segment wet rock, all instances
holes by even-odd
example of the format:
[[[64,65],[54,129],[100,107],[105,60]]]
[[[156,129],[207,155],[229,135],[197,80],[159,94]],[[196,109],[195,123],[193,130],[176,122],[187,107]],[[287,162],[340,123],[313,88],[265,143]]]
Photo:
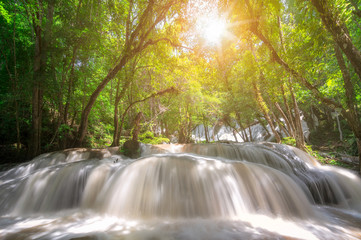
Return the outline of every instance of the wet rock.
[[[132,158],[139,158],[141,154],[140,147],[140,143],[138,141],[132,140],[127,140],[123,145],[121,151],[125,156]]]

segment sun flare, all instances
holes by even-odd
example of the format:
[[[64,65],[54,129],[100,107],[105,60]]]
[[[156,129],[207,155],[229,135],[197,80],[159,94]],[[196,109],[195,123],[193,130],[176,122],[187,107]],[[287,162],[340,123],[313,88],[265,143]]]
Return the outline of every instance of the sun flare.
[[[199,28],[203,38],[204,38],[207,43],[212,45],[216,45],[220,44],[222,40],[225,35],[227,26],[225,20],[220,18],[201,18],[199,22]]]

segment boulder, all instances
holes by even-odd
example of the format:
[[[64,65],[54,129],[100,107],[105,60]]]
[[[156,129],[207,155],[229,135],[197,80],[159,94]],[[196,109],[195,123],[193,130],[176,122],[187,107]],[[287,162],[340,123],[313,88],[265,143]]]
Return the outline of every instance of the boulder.
[[[140,147],[140,143],[138,141],[132,140],[127,140],[123,145],[121,149],[121,152],[126,156],[132,158],[139,158],[141,154]]]

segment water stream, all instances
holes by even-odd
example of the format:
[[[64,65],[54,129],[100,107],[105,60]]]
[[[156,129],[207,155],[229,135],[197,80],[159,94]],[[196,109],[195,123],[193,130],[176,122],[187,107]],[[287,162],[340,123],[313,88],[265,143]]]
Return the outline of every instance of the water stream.
[[[119,239],[150,240],[174,240],[283,239],[361,239],[361,179],[355,173],[339,168],[322,166],[314,159],[300,150],[284,145],[265,143],[243,144],[202,144],[143,146],[141,159],[128,159],[116,153],[116,149],[92,150],[76,149],[44,154],[29,162],[0,173],[0,239]]]

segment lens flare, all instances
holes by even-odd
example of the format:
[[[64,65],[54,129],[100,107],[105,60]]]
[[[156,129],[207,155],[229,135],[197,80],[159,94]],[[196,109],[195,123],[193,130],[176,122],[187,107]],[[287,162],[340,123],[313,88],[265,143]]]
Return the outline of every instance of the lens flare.
[[[213,45],[219,45],[224,37],[226,32],[227,26],[226,22],[224,19],[215,17],[204,17],[198,20],[198,28],[201,33],[202,36],[208,44]]]

